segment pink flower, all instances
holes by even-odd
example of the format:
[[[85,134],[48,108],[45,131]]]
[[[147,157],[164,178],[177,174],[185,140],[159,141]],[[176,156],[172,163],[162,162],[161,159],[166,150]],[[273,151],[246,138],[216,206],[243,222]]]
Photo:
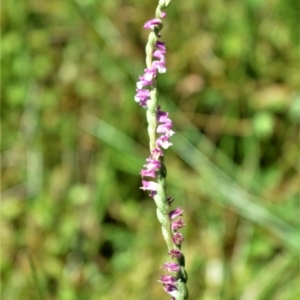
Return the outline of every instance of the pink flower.
[[[172,238],[173,242],[177,245],[180,245],[184,240],[184,238],[182,234],[178,232],[175,232]]]
[[[160,123],[172,123],[171,119],[168,118],[168,113],[160,110],[160,107],[158,107],[158,109],[156,113],[157,115],[157,121]]]
[[[166,50],[165,43],[160,41],[156,41],[155,47],[165,52],[166,52]]]
[[[176,298],[178,295],[178,291],[176,287],[172,285],[167,284],[163,286],[165,287],[164,288],[165,292],[166,292],[176,299]]]
[[[150,91],[145,89],[137,89],[136,92],[137,92],[135,96],[134,100],[139,103],[142,107],[146,107],[147,106],[147,102],[150,98]]]
[[[175,134],[175,132],[171,130],[172,126],[172,123],[163,123],[165,124],[160,124],[157,128],[157,133],[161,133],[166,135],[166,136],[170,137]]]
[[[185,226],[186,224],[182,221],[184,220],[180,219],[178,220],[173,222],[171,226],[172,230],[174,230],[174,231],[179,229]]]
[[[148,181],[142,180],[142,182],[143,186],[139,189],[154,191],[157,191],[157,183],[152,181]]]
[[[154,68],[148,68],[144,70],[144,73],[140,78],[142,77],[144,80],[149,80],[147,81],[153,80],[156,76],[156,69]]]
[[[163,283],[164,284],[176,285],[177,283],[177,278],[173,276],[161,276],[159,282]]]
[[[150,20],[145,23],[143,28],[147,29],[151,29],[153,30],[155,26],[161,25],[162,23],[162,21],[158,19],[154,19]]]
[[[159,73],[165,73],[166,71],[165,61],[153,61],[152,64],[152,68],[156,68]]]
[[[165,12],[161,12],[160,16],[161,18],[165,18],[167,14]]]
[[[173,144],[169,142],[169,137],[165,135],[161,136],[156,140],[156,145],[159,147],[161,147],[165,149],[169,148],[172,144],[173,146]]]
[[[163,156],[163,151],[159,148],[155,148],[152,150],[151,157],[152,158],[157,160],[160,156]]]
[[[163,268],[167,271],[165,272],[179,272],[180,270],[180,265],[174,262],[169,262],[165,263],[162,267]]]
[[[165,61],[165,52],[161,50],[155,50],[152,55],[154,55],[152,56],[160,59],[160,61]]]
[[[172,259],[176,258],[178,259],[182,257],[181,251],[177,249],[172,249],[168,254],[170,255]]]
[[[153,158],[149,158],[145,161],[147,161],[147,165],[146,163],[143,167],[147,169],[145,170],[142,169],[140,173],[143,176],[141,177],[147,176],[152,177],[156,177],[156,171],[160,169],[161,165],[160,161],[159,160],[151,159]]]
[[[155,178],[156,177],[156,173],[155,170],[144,170],[142,169],[140,173],[142,176],[143,177],[151,177]]]
[[[147,164],[143,166],[148,168],[146,169],[151,169],[158,170],[161,166],[161,162],[159,160],[151,159],[153,158],[148,158],[146,159],[147,163]]]
[[[148,86],[153,84],[153,81],[151,80],[146,80],[141,77],[143,76],[140,76],[140,80],[138,81],[136,85],[138,89],[142,89],[143,87]]]
[[[179,207],[177,208],[176,209],[169,212],[169,216],[170,220],[172,220],[179,216],[182,216],[183,212],[183,210]]]

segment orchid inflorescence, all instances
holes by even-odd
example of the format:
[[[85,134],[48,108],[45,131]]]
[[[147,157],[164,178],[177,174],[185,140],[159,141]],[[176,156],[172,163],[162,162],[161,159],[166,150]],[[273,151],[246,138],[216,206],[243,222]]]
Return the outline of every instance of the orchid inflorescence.
[[[169,209],[174,199],[166,194],[166,168],[163,161],[163,149],[168,149],[172,144],[169,140],[171,136],[175,133],[172,129],[172,122],[169,116],[168,112],[162,111],[157,99],[157,89],[156,82],[158,74],[166,72],[165,56],[166,52],[165,43],[159,40],[161,37],[160,31],[163,26],[162,20],[166,17],[166,13],[161,10],[168,6],[171,0],[160,0],[156,12],[156,18],[146,22],[143,28],[151,30],[146,48],[146,68],[143,75],[139,76],[135,97],[135,101],[146,110],[148,125],[148,131],[150,143],[150,156],[146,159],[146,163],[140,173],[142,177],[142,185],[141,189],[149,191],[157,206],[157,216],[162,228],[162,233],[168,247],[168,253],[171,259],[176,260],[171,262],[167,262],[161,267],[166,271],[167,275],[162,275],[159,281],[163,284],[164,290],[171,295],[173,300],[179,300],[188,299],[188,292],[186,287],[187,275],[184,266],[185,265],[184,256],[181,250],[181,245],[184,239],[182,234],[177,231],[186,225],[179,217],[183,215],[183,210],[179,207],[173,210]],[[145,176],[147,180],[144,180]]]

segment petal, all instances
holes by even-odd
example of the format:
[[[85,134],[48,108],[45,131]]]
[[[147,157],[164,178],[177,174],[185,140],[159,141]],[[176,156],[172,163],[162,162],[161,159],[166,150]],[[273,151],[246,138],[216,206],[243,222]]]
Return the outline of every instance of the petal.
[[[146,86],[152,85],[154,83],[151,81],[141,80],[139,81],[138,81],[136,85],[138,89],[141,89]]]
[[[177,208],[176,209],[169,212],[169,216],[170,220],[172,220],[179,216],[182,216],[183,212],[183,210],[179,207]]]
[[[162,148],[166,149],[173,145],[173,144],[169,142],[169,137],[165,135],[164,135],[160,137],[156,140],[156,144],[158,147],[162,147]]]
[[[160,123],[172,123],[171,119],[168,118],[168,113],[160,110],[160,108],[159,108],[156,113],[157,115],[157,121]]]
[[[169,262],[165,263],[162,267],[163,268],[167,271],[165,272],[179,272],[181,267],[180,266],[180,265],[174,262]]]
[[[134,100],[137,102],[141,102],[139,101],[145,102],[150,99],[150,91],[145,89],[138,89],[136,90],[137,92],[134,98]]]
[[[153,30],[155,26],[162,24],[162,21],[158,19],[153,19],[151,20],[150,20],[145,23],[143,28],[147,29],[151,29]]]
[[[172,126],[172,123],[164,123],[162,124],[161,124],[157,127],[156,132],[159,133],[165,134],[166,136],[170,137],[176,133],[172,130],[171,131]]]
[[[176,249],[172,249],[168,254],[170,255],[172,259],[176,258],[180,259],[178,258],[181,258],[182,255],[180,250]]]
[[[157,40],[155,46],[157,48],[163,51],[166,51],[165,43]]]
[[[166,284],[168,285],[164,285],[164,287],[163,287],[165,291],[166,292],[170,294],[170,295],[176,299],[176,296],[177,298],[179,292],[178,291],[176,287],[172,285]]]
[[[153,80],[154,77],[155,79],[156,75],[156,71],[158,71],[154,68],[148,68],[144,70],[144,74],[140,77],[144,80],[150,81]]]
[[[142,180],[142,182],[143,186],[141,187],[140,188],[140,189],[153,191],[157,191],[157,183],[152,181],[148,181]]]
[[[176,285],[177,283],[177,279],[176,277],[167,275],[168,276],[164,275],[166,276],[160,276],[160,280],[157,280],[160,282],[164,284]]]
[[[152,56],[157,58],[161,61],[165,61],[165,52],[161,51],[162,50],[157,50],[153,52]]]
[[[166,17],[168,15],[164,12],[161,12],[160,16],[162,19]]]
[[[159,148],[155,148],[152,150],[151,157],[151,158],[156,159],[157,159],[161,156],[163,156],[163,151]]]
[[[151,169],[158,170],[161,166],[161,162],[158,160],[153,159],[149,158],[145,161],[147,161],[147,163],[148,164],[144,165],[147,169]]]
[[[142,176],[143,177],[151,177],[155,178],[156,177],[156,173],[155,170],[144,170],[142,169],[140,173]]]
[[[185,226],[186,224],[182,221],[184,220],[180,219],[178,220],[173,222],[171,225],[172,230],[174,230],[174,231],[179,229]]]
[[[166,71],[165,61],[161,60],[162,61],[153,61],[152,63],[152,67],[158,69],[156,70],[160,73],[165,73]]]
[[[178,232],[175,232],[175,233],[172,238],[173,242],[177,245],[180,245],[184,240],[184,238],[182,234]]]

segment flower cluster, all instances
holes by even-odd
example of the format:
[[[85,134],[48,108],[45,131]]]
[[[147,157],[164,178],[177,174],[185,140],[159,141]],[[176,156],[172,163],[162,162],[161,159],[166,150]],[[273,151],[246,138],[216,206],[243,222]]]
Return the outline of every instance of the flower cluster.
[[[161,148],[166,149],[173,144],[169,142],[169,138],[175,133],[172,129],[172,122],[169,118],[167,112],[161,111],[159,105],[156,110],[156,116],[158,125],[155,132],[161,135],[156,139],[156,148],[153,149],[150,156],[146,161],[147,162],[141,172],[142,177],[149,177],[156,178],[156,172],[162,167],[159,158],[164,155]],[[151,88],[154,84],[154,81],[158,73],[165,73],[166,71],[165,59],[166,49],[164,42],[157,40],[154,48],[152,52],[152,63],[150,68],[146,68],[143,75],[139,77],[137,84],[136,94],[134,99],[144,108],[147,109],[147,101],[151,99]],[[150,191],[152,196],[156,193],[157,187],[157,183],[153,181],[149,181],[143,180],[141,189]],[[146,22],[143,28],[154,30],[155,26],[161,26],[163,22],[159,19],[153,19]],[[160,17],[162,18],[166,17],[166,13],[162,12]]]
[[[172,221],[171,225],[171,229],[173,237],[172,238],[173,242],[178,248],[172,249],[168,254],[172,259],[176,258],[177,262],[167,262],[162,266],[168,274],[161,276],[159,282],[163,283],[164,290],[172,296],[172,299],[175,299],[178,294],[178,287],[177,289],[178,281],[178,277],[173,275],[168,275],[171,273],[179,274],[181,271],[181,266],[178,262],[179,262],[183,255],[179,249],[181,244],[184,240],[183,236],[180,232],[176,231],[186,225],[182,219],[178,219],[174,221],[173,220],[182,215],[183,211],[179,206],[178,208],[169,212],[169,219]]]
[[[165,59],[166,49],[165,44],[157,39],[162,36],[158,33],[162,27],[162,20],[167,14],[161,11],[160,17],[146,22],[144,28],[152,30],[155,34],[155,40],[150,45],[152,50],[146,53],[151,56],[143,75],[139,76],[139,79],[136,85],[136,94],[134,98],[137,103],[145,109],[150,111],[150,114],[153,118],[150,123],[152,124],[153,135],[149,134],[151,142],[151,136],[153,142],[150,147],[151,151],[150,156],[146,159],[146,163],[143,167],[140,173],[142,177],[142,190],[150,192],[150,197],[154,198],[159,210],[159,206],[156,201],[162,201],[164,207],[170,207],[174,200],[169,196],[161,196],[159,191],[161,187],[165,188],[161,181],[159,174],[165,178],[163,160],[163,150],[168,148],[173,145],[169,140],[171,136],[175,133],[172,129],[172,122],[167,112],[161,110],[161,106],[157,105],[156,94],[156,80],[158,73],[166,73],[166,68]],[[163,227],[166,226],[167,237],[164,238],[169,241],[168,245],[170,258],[176,261],[166,262],[162,267],[168,274],[161,276],[159,282],[161,282],[165,291],[172,296],[172,299],[178,299],[183,294],[182,289],[179,285],[179,281],[186,283],[186,273],[184,269],[184,258],[181,250],[181,245],[184,240],[183,235],[177,231],[186,225],[180,217],[184,211],[179,207],[173,210],[163,208],[162,213],[164,221],[160,221]],[[180,299],[187,299],[187,291],[184,297]]]
[[[135,101],[139,103],[143,108],[147,109],[147,102],[151,97],[149,88],[154,85],[154,80],[158,73],[166,73],[165,58],[166,50],[165,43],[157,40],[155,44],[155,48],[151,56],[156,59],[153,60],[150,68],[146,68],[143,75],[139,77],[139,81],[137,82],[137,86],[135,98],[134,97]],[[161,26],[161,20],[157,19],[153,19],[145,23],[144,28],[153,30],[155,26]],[[162,15],[165,17],[167,14]]]
[[[169,148],[172,144],[168,139],[175,133],[172,129],[172,121],[168,117],[168,113],[160,110],[160,107],[158,107],[156,112],[158,125],[156,129],[156,132],[161,135],[157,138],[156,143],[156,148],[153,149],[149,158],[146,159],[147,164],[143,166],[145,168],[141,170],[142,178],[146,177],[150,177],[155,178],[157,177],[157,173],[155,173],[161,169],[161,163],[159,158],[163,156],[163,152],[161,148],[165,149]],[[142,185],[141,189],[151,191],[150,196],[155,196],[157,188],[157,183],[153,181],[142,180]]]

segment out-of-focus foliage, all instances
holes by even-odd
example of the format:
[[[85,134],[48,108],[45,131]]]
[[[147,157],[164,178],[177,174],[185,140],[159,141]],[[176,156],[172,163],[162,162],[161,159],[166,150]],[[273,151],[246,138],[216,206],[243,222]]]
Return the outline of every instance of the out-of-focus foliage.
[[[2,126],[1,279],[1,300],[61,299],[65,300],[82,299],[168,299],[157,280],[162,271],[160,267],[168,258],[155,213],[155,205],[140,188],[139,171],[148,155],[145,111],[134,102],[135,82],[145,67],[144,49],[148,33],[142,27],[145,21],[153,17],[157,1],[143,0],[75,0],[27,1],[7,0],[2,2],[1,27],[2,104],[1,111]],[[299,3],[295,0],[254,0],[174,1],[170,5],[162,34],[168,50],[167,59],[168,72],[159,77],[160,102],[163,109],[168,109],[177,132],[172,140],[174,145],[166,154],[168,191],[185,211],[185,241],[183,246],[189,277],[190,299],[217,300],[293,300],[299,298],[298,265],[299,237],[296,230],[299,225],[298,203],[299,177],[299,116],[300,112],[299,77]]]

